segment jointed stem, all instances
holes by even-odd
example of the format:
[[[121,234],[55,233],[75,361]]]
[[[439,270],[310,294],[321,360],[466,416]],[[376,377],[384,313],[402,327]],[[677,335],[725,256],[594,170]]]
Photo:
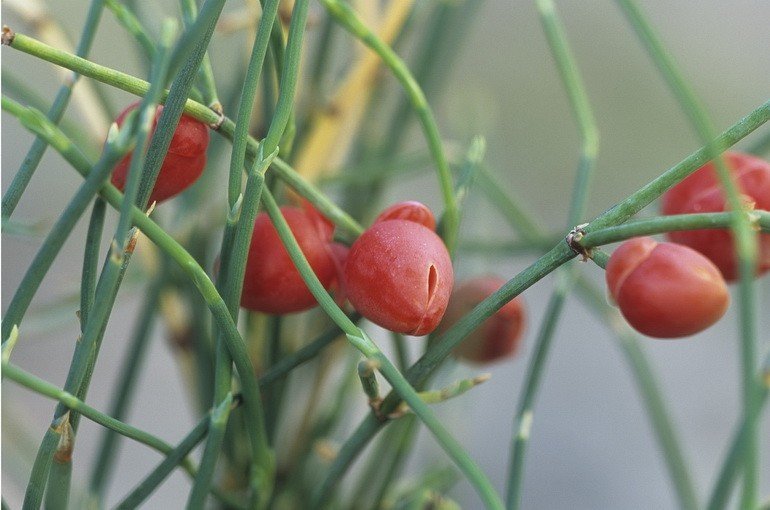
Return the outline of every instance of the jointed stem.
[[[2,218],[10,217],[39,164],[48,145],[43,137],[38,137],[28,152],[22,165],[19,169],[2,200]],[[103,9],[103,0],[92,0],[87,17],[76,52],[79,57],[85,57],[88,53],[93,42]],[[53,104],[46,117],[54,124],[58,124],[62,117],[71,97],[74,86],[79,78],[78,73],[73,73],[70,78],[60,87]]]

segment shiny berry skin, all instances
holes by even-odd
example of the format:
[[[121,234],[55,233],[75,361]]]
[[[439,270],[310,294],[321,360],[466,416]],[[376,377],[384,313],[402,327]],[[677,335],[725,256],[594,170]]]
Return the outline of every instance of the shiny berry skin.
[[[256,218],[247,261],[241,301],[242,307],[255,311],[273,314],[293,313],[311,308],[318,303],[306,285],[283,245],[277,231],[271,222],[267,214],[262,212]],[[319,214],[302,208],[283,206],[281,210],[303,253],[321,282],[327,288],[337,279],[337,267],[331,247],[334,226]]]
[[[442,318],[451,294],[454,276],[450,256],[442,240],[431,230],[419,223],[401,219],[392,219],[375,223],[359,237],[351,247],[345,266],[345,288],[349,300],[356,310],[372,322],[392,331],[418,336],[427,334],[434,330]]]
[[[435,218],[431,210],[425,205],[420,202],[414,201],[404,201],[392,205],[384,210],[374,221],[374,223],[387,220],[398,219],[412,221],[423,225],[429,229],[435,231],[436,223]]]
[[[520,296],[507,303],[470,333],[454,351],[455,356],[473,363],[483,364],[494,362],[515,354],[518,349],[525,326],[525,310]],[[504,279],[493,276],[481,276],[466,281],[455,287],[450,298],[449,304],[443,319],[436,331],[439,335],[446,332],[480,303],[498,290],[505,283]]]
[[[708,163],[665,193],[662,198],[662,212],[667,215],[692,213],[721,212],[728,210],[727,202],[718,179],[714,163]],[[731,231],[724,229],[680,231],[667,233],[668,240],[686,245],[698,251],[710,259],[720,270],[727,281],[734,281],[739,277]],[[754,204],[754,210],[770,210],[770,163],[755,156],[727,151],[724,155],[728,167],[745,200]],[[760,233],[759,238],[759,257],[757,271],[758,275],[770,270],[770,233]]]
[[[206,151],[209,141],[209,130],[205,124],[187,115],[182,115],[170,143],[168,152],[163,162],[154,187],[149,199],[149,203],[163,201],[180,193],[190,186],[199,178],[203,171],[206,163]],[[112,174],[111,183],[122,191],[124,188],[131,160],[130,152],[116,166]],[[115,121],[121,127],[128,114],[140,105],[136,102],[124,109]],[[153,126],[154,131],[163,106],[159,105],[156,110],[155,118]]]
[[[729,296],[725,282],[717,267],[708,259],[695,250],[680,244],[660,242],[648,237],[641,237],[628,240],[618,247],[610,257],[606,269],[606,280],[610,294],[620,309],[623,316],[634,329],[648,336],[660,338],[674,338],[688,336],[706,329],[721,318],[729,305]]]

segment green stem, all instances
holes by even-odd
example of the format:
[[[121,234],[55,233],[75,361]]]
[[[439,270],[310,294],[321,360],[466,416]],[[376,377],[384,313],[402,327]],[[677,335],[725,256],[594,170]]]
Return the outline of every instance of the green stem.
[[[88,316],[93,306],[100,252],[101,237],[103,232],[106,210],[106,204],[103,199],[97,197],[94,202],[88,228],[84,253],[81,282],[79,318],[81,325],[81,333],[88,319]]]
[[[425,354],[406,371],[406,379],[415,387],[420,388],[432,373],[449,355],[452,351],[468,334],[505,304],[560,266],[575,257],[575,253],[562,241],[531,265],[503,285],[500,289],[478,305],[432,344]],[[326,501],[338,481],[366,445],[387,421],[381,421],[371,416],[367,416],[351,437],[345,443],[327,472],[325,479],[316,489],[313,500],[318,506]],[[395,392],[391,391],[385,398],[380,408],[381,415],[386,416],[395,410],[402,400]]]
[[[53,427],[49,427],[46,432],[37,453],[32,469],[25,493],[22,510],[32,510],[40,508],[43,498],[47,481],[49,476],[52,460],[52,452],[57,448],[61,434]],[[7,366],[4,362],[3,367],[3,377],[13,378],[7,372]]]
[[[346,334],[350,342],[368,358],[379,364],[379,370],[392,386],[397,394],[401,396],[432,433],[444,450],[466,476],[488,508],[502,508],[502,504],[488,479],[470,458],[457,441],[451,436],[409,383],[376,346],[342,311],[323,287],[304,256],[286,221],[283,217],[269,190],[263,191],[263,204],[292,260],[309,288],[327,314]]]
[[[143,51],[145,58],[149,61],[154,60],[157,50],[153,38],[147,31],[130,8],[117,0],[104,0],[105,5],[115,16],[118,22],[135,40]]]
[[[221,112],[222,106],[219,100],[210,57],[207,51],[203,58],[200,68],[200,79],[203,90],[203,101],[213,110],[217,112]],[[195,0],[180,0],[184,23],[188,28],[194,25],[197,15],[197,6]]]
[[[302,44],[309,7],[309,0],[297,0],[294,5],[281,75],[278,102],[267,134],[264,141],[265,153],[271,153],[276,149],[289,121],[294,105],[294,97],[299,70]]]
[[[339,338],[344,332],[335,324],[328,328],[315,339],[297,351],[282,358],[259,378],[259,383],[262,388],[273,384],[285,377],[294,369],[317,356],[324,348]],[[360,315],[354,315],[349,318],[355,325],[360,319]]]
[[[597,154],[599,137],[587,95],[565,35],[565,30],[556,14],[555,7],[551,0],[536,0],[541,22],[569,98],[578,127],[581,141],[581,149],[567,222],[568,228],[580,221],[584,214]],[[517,510],[521,502],[521,493],[526,449],[529,443],[534,413],[534,403],[556,329],[566,298],[573,286],[577,268],[574,266],[568,269],[560,268],[557,272],[557,283],[552,295],[535,344],[535,350],[526,375],[515,420],[511,448],[507,488],[506,509]]]
[[[2,217],[7,218],[11,216],[39,164],[48,145],[43,137],[37,137],[25,157],[24,161],[14,177],[2,199]],[[79,57],[85,57],[90,51],[101,16],[103,8],[103,0],[92,0],[89,9],[86,20],[75,54]],[[54,124],[58,124],[62,117],[71,97],[73,88],[80,76],[74,72],[59,89],[53,104],[46,117]]]
[[[55,223],[24,275],[21,282],[9,304],[2,322],[2,338],[7,339],[13,325],[20,326],[23,318],[42,281],[72,230],[100,188],[107,179],[115,164],[123,156],[124,149],[109,143],[102,156]],[[53,126],[38,123],[43,120],[40,112],[23,107],[8,98],[2,97],[2,106],[5,111],[17,117],[28,127],[51,129],[49,133],[53,139],[49,138],[55,149],[64,149],[65,158],[69,157],[91,170],[91,166],[83,154],[75,148],[63,134]]]
[[[574,271],[567,271],[558,273],[559,280],[551,297],[535,342],[535,349],[523,385],[514,424],[514,433],[511,443],[511,456],[509,466],[507,493],[507,509],[518,509],[521,501],[521,487],[526,449],[529,443],[534,416],[533,409],[535,399],[544,370],[545,363],[555,331],[566,297],[573,285],[574,277]]]
[[[632,371],[634,378],[644,402],[651,423],[677,495],[679,507],[685,509],[699,509],[697,494],[676,431],[672,422],[652,368],[637,338],[620,317],[616,309],[608,305],[604,295],[582,277],[578,283],[578,290],[584,302],[612,328],[617,336],[619,345]]]
[[[15,98],[25,105],[41,111],[47,111],[51,109],[51,105],[50,101],[32,90],[29,84],[15,74],[14,70],[3,68],[0,72],[2,76],[2,92]],[[89,157],[98,157],[102,150],[102,140],[96,140],[90,135],[84,132],[82,128],[79,124],[68,118],[63,117],[60,121],[58,125],[62,131],[75,141],[77,146]]]
[[[734,237],[740,277],[739,290],[742,375],[742,396],[745,415],[753,415],[752,407],[755,402],[754,394],[759,390],[754,379],[757,361],[756,350],[756,315],[757,301],[753,283],[755,275],[758,249],[758,241],[742,211],[746,209],[740,198],[740,191],[720,153],[720,148],[713,140],[715,129],[705,109],[677,67],[673,59],[639,9],[632,0],[617,0],[619,5],[676,97],[705,146],[709,161],[713,160],[730,209],[733,215],[731,230]],[[754,508],[757,503],[757,490],[759,462],[758,448],[759,444],[758,427],[746,437],[749,443],[744,460],[744,488],[741,501],[742,508]]]
[[[131,210],[133,222],[142,232],[183,269],[194,284],[214,317],[218,325],[225,333],[226,342],[240,377],[246,410],[252,423],[263,423],[264,419],[257,381],[243,341],[230,315],[227,307],[203,268],[196,261],[185,249],[139,209],[135,207]],[[82,176],[87,177],[92,168],[90,162],[77,151],[73,151],[71,142],[59,131],[49,124],[45,124],[39,131]],[[250,427],[249,431],[253,444],[259,445],[259,454],[255,471],[263,486],[270,486],[274,470],[273,459],[263,430],[257,427]],[[122,195],[112,184],[104,184],[100,191],[102,197],[116,209],[120,209],[123,199]]]
[[[157,121],[157,125],[147,151],[145,163],[143,167],[141,184],[135,202],[141,208],[145,207],[154,187],[162,165],[175,132],[191,89],[206,51],[225,0],[206,0],[195,23],[188,28],[177,43],[168,65],[173,73],[176,68],[176,59],[186,59],[182,69],[176,74],[164,103],[164,107]]]
[[[439,185],[445,205],[443,224],[445,225],[444,240],[450,252],[454,249],[459,225],[459,211],[457,207],[452,176],[443,148],[438,128],[431,109],[421,88],[402,59],[370,29],[366,26],[349,5],[339,0],[321,0],[328,13],[349,32],[367,46],[377,53],[402,86],[409,97],[412,106],[420,121],[437,168]]]
[[[222,243],[220,285],[222,289],[222,298],[234,323],[237,323],[239,307],[247,258],[253,230],[253,224],[256,216],[264,182],[264,174],[268,168],[275,154],[265,159],[258,157],[250,170],[245,192],[245,203],[235,205],[237,213],[229,216]],[[214,405],[218,407],[231,390],[232,378],[232,360],[227,348],[222,332],[217,330],[217,343],[215,359],[214,390]],[[216,461],[219,449],[207,444],[202,462],[207,466]],[[262,506],[269,502],[271,489],[263,486],[260,491],[255,487],[254,497],[259,497]],[[267,438],[266,422],[250,424],[250,427],[260,427],[260,436]],[[258,450],[266,446],[254,443],[252,453],[255,459],[260,455]],[[217,434],[209,437],[209,442],[216,441],[221,447],[221,439]],[[213,467],[205,472],[213,476]],[[202,485],[212,481],[200,479]],[[221,419],[228,420],[227,414]]]
[[[639,236],[651,235],[674,231],[709,229],[729,229],[733,222],[733,213],[726,212],[724,213],[704,213],[662,216],[630,221],[621,225],[603,228],[594,231],[586,235],[579,241],[579,245],[587,249],[621,241]],[[753,224],[766,232],[770,231],[770,212],[764,211],[753,211],[749,213],[753,218]]]
[[[741,473],[748,443],[747,438],[751,433],[752,429],[759,418],[770,393],[770,355],[766,358],[758,382],[761,390],[756,393],[754,405],[750,409],[752,413],[744,416],[734,435],[728,452],[724,460],[707,506],[707,510],[720,510],[726,507],[734,481]]]
[[[207,494],[209,493],[219,451],[223,442],[227,424],[233,401],[232,393],[227,393],[220,405],[211,412],[208,438],[199,469],[188,498],[187,509],[204,509]]]
[[[206,435],[208,431],[210,423],[209,416],[200,421],[190,433],[174,448],[169,451],[165,459],[134,489],[116,506],[116,509],[122,510],[126,510],[138,508],[141,504],[169,475],[179,463],[183,461],[188,455]]]
[[[245,161],[248,138],[248,130],[261,71],[266,55],[272,29],[277,12],[279,0],[267,0],[264,4],[242,88],[235,125],[230,162],[230,170],[228,183],[228,203],[233,207],[241,192],[241,177]]]
[[[166,275],[162,272],[155,279],[147,293],[138,317],[128,352],[128,357],[122,367],[113,393],[114,397],[109,415],[121,421],[127,413],[129,404],[133,396],[133,392],[139,377],[139,370],[149,345],[150,333],[155,322],[159,302],[160,294],[166,280]],[[93,498],[100,502],[104,502],[104,494],[110,477],[117,451],[118,434],[112,430],[106,430],[103,434],[94,466],[91,473],[89,489]]]
[[[163,454],[168,454],[172,447],[160,439],[150,434],[105,414],[86,404],[72,394],[60,389],[54,385],[35,376],[8,362],[2,362],[2,376],[15,382],[39,394],[58,401],[70,410],[75,411],[94,422],[118,433],[123,436],[143,444]],[[194,469],[191,464],[187,463],[184,469],[194,474]]]

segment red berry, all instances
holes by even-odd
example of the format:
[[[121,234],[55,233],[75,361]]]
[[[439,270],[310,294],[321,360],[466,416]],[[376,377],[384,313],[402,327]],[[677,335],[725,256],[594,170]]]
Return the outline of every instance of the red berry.
[[[706,329],[722,317],[729,303],[729,295],[722,275],[711,261],[693,249],[674,243],[659,243],[650,237],[641,237],[626,241],[612,253],[606,268],[606,279],[610,294],[631,326],[641,333],[652,337],[669,338],[688,336]]]
[[[412,221],[423,225],[431,230],[435,231],[436,223],[433,213],[428,207],[420,202],[414,201],[404,201],[392,205],[383,211],[374,221],[374,223],[387,220],[398,219]]]
[[[665,193],[662,198],[662,213],[668,215],[677,214],[713,212],[722,212],[729,209],[713,163],[708,163]],[[720,270],[727,281],[734,281],[739,277],[731,231],[712,229],[710,230],[676,231],[666,234],[669,240],[686,245],[698,251],[710,259]],[[754,156],[732,152],[728,152],[724,154],[727,165],[744,199],[753,203],[755,209],[770,210],[770,163]],[[759,236],[759,255],[757,275],[770,270],[770,234],[762,232]]]
[[[182,115],[170,143],[168,152],[163,162],[154,187],[149,199],[149,203],[163,201],[180,193],[194,183],[202,173],[206,163],[206,151],[209,141],[209,134],[208,127],[203,123],[187,115]],[[116,165],[110,182],[122,191],[124,188],[131,160],[131,152]],[[116,120],[117,126],[122,126],[128,114],[139,106],[137,102],[132,104],[122,111]],[[157,125],[157,120],[164,106],[159,105],[156,110],[153,133]]]
[[[256,218],[248,256],[241,301],[242,306],[250,310],[275,314],[283,314],[301,311],[313,307],[318,303],[306,285],[283,245],[277,232],[266,213],[260,213]],[[283,206],[281,211],[310,265],[323,285],[327,287],[336,279],[337,271],[333,252],[330,246],[334,229],[333,225],[316,212],[312,213],[307,210],[289,206]]]
[[[520,344],[525,324],[525,313],[522,297],[517,297],[506,304],[472,331],[454,351],[456,356],[474,363],[483,364],[493,362],[515,354]],[[483,276],[468,280],[456,287],[452,293],[445,315],[436,332],[442,333],[448,330],[484,300],[498,290],[506,282],[502,278],[491,276]]]
[[[415,335],[424,335],[433,331],[440,321],[447,306],[453,284],[453,270],[450,257],[442,240],[431,230],[419,223],[400,219],[394,219],[377,222],[361,235],[351,247],[345,267],[345,286],[350,302],[363,316],[375,323],[392,331]]]

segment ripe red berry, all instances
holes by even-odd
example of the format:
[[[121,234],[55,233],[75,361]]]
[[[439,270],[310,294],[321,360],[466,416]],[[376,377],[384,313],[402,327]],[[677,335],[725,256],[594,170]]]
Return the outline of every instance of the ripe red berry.
[[[373,322],[392,331],[415,335],[424,335],[433,331],[440,321],[447,306],[453,284],[453,270],[451,260],[443,241],[431,230],[420,223],[399,219],[376,222],[357,239],[350,249],[345,268],[345,287],[349,300],[359,313]]]
[[[436,223],[435,218],[431,210],[425,205],[420,202],[414,201],[403,201],[395,204],[385,209],[374,221],[374,223],[387,220],[398,219],[412,221],[423,225],[431,230],[435,231]]]
[[[283,314],[301,311],[313,307],[318,303],[306,285],[283,245],[277,232],[266,213],[260,213],[256,218],[248,256],[241,301],[242,306],[253,311],[276,314]],[[328,287],[337,278],[337,267],[331,245],[334,226],[317,212],[290,206],[283,206],[281,211],[305,256],[324,287]]]
[[[522,297],[517,297],[507,303],[470,333],[454,351],[455,356],[474,363],[483,364],[500,360],[517,352],[525,325],[525,312]],[[475,308],[478,304],[498,290],[506,282],[502,278],[491,276],[483,276],[468,280],[457,286],[452,293],[445,315],[436,331],[440,334],[448,330]]]
[[[149,199],[149,203],[162,201],[177,195],[194,183],[202,173],[206,163],[206,151],[209,141],[209,134],[208,127],[203,123],[187,115],[182,115],[170,143],[168,152],[163,162],[154,187]],[[122,191],[124,188],[131,160],[131,152],[116,165],[110,182]],[[117,126],[122,126],[128,114],[139,106],[137,102],[132,104],[122,111],[116,120]],[[163,107],[159,105],[156,110],[153,133],[157,125],[157,120]]]
[[[713,263],[695,250],[676,243],[659,243],[648,236],[628,240],[615,250],[609,259],[606,269],[606,279],[610,294],[619,307],[622,314],[633,328],[646,335],[659,338],[674,338],[692,335],[709,327],[722,317],[729,303],[729,295],[722,275]]]
[[[722,212],[729,209],[713,163],[708,163],[665,193],[662,198],[662,213],[668,215],[677,214],[713,212]],[[755,209],[770,210],[770,163],[754,156],[727,151],[724,155],[728,167],[744,199],[754,204]],[[698,251],[710,259],[720,270],[727,281],[734,281],[739,277],[731,231],[725,230],[709,230],[677,231],[666,234],[669,240],[686,245]],[[759,236],[759,255],[757,275],[770,270],[770,234],[762,232]]]

